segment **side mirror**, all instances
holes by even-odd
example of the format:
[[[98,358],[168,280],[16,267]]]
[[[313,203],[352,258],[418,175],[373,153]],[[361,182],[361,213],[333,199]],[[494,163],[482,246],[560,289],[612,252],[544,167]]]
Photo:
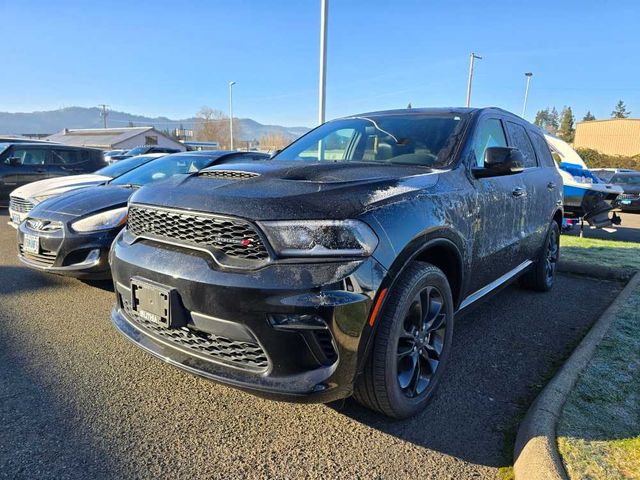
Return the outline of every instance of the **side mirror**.
[[[482,178],[509,175],[520,173],[524,170],[524,158],[521,153],[517,148],[505,147],[490,147],[485,150],[484,167],[475,167],[471,170],[476,178]]]
[[[19,157],[9,157],[8,160],[8,164],[11,166],[21,166],[22,164],[22,159]]]

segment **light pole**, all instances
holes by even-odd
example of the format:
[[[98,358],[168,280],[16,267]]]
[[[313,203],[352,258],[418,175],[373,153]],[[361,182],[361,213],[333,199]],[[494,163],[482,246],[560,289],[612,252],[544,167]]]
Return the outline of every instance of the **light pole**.
[[[233,93],[232,95],[233,89],[233,85],[237,82],[233,81],[229,81],[229,126],[230,130],[229,134],[230,142],[230,150],[234,150],[233,129]]]
[[[530,83],[531,78],[533,74],[532,72],[527,72],[525,73],[526,79],[526,84],[522,114],[522,118],[526,117],[525,116],[528,98],[529,89]]]
[[[321,0],[320,31],[320,63],[319,86],[319,114],[318,119],[320,124],[325,122],[326,89],[326,61],[327,39],[328,0]]]
[[[470,107],[471,97],[472,84],[474,64],[475,59],[482,59],[482,57],[473,52],[470,55],[470,59],[469,72],[467,90],[466,107]]]

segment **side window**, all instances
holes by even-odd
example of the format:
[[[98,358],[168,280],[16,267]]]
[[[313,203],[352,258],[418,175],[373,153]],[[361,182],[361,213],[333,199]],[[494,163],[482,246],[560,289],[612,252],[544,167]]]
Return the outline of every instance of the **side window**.
[[[513,143],[513,146],[519,149],[524,158],[524,167],[527,168],[536,167],[537,163],[535,153],[533,147],[524,127],[515,123],[507,121],[506,124],[509,135]]]
[[[488,118],[481,121],[476,130],[476,131],[473,143],[473,148],[476,164],[479,168],[484,166],[484,154],[486,149],[490,147],[506,147],[507,145],[505,136],[501,121],[494,118]]]
[[[357,132],[354,128],[345,128],[332,132],[317,143],[303,151],[299,153],[299,158],[305,160],[314,161],[319,160],[333,160],[338,161],[346,159],[348,148]],[[319,156],[319,147],[321,151]]]
[[[549,146],[543,136],[535,132],[530,132],[530,138],[532,139],[539,161],[540,165],[547,167],[551,167],[555,166],[554,160],[551,153]]]
[[[63,150],[53,149],[49,158],[48,164],[57,165],[61,165],[66,166],[75,164],[79,163],[78,152],[74,150]]]
[[[27,149],[18,147],[13,149],[11,156],[19,158],[22,165],[44,165],[46,162],[48,150],[44,149]]]

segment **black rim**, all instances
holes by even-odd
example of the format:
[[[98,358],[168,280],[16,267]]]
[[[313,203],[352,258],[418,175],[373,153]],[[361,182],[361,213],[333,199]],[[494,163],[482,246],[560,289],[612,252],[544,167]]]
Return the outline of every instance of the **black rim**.
[[[549,281],[553,280],[555,273],[558,256],[559,248],[557,235],[555,229],[550,230],[549,238],[545,258],[545,272],[547,280]]]
[[[414,398],[424,393],[433,379],[440,362],[445,342],[446,324],[446,314],[444,298],[439,290],[432,286],[428,286],[419,292],[413,299],[403,323],[397,350],[397,380],[402,391],[408,398]]]

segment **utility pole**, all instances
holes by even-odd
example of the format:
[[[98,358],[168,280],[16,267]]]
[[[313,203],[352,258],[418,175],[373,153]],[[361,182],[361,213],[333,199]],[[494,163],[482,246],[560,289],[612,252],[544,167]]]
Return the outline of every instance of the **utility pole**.
[[[97,105],[102,108],[101,116],[103,120],[103,126],[106,130],[107,126],[107,117],[109,113],[108,113],[107,109],[108,105],[104,104]]]
[[[230,150],[234,150],[233,127],[233,95],[232,97],[233,85],[237,82],[233,81],[229,81],[229,117],[230,139]]]
[[[470,107],[471,97],[472,85],[473,75],[474,63],[475,59],[482,59],[482,57],[473,52],[470,55],[470,59],[469,72],[467,90],[466,107]]]
[[[527,72],[525,73],[526,79],[526,84],[524,100],[522,112],[522,118],[526,117],[525,116],[528,98],[529,89],[530,83],[531,78],[533,74],[532,72]]]
[[[326,90],[326,65],[327,61],[326,57],[327,43],[327,32],[328,10],[328,0],[321,0],[320,31],[320,64],[319,87],[319,113],[318,120],[320,125],[325,122]]]

